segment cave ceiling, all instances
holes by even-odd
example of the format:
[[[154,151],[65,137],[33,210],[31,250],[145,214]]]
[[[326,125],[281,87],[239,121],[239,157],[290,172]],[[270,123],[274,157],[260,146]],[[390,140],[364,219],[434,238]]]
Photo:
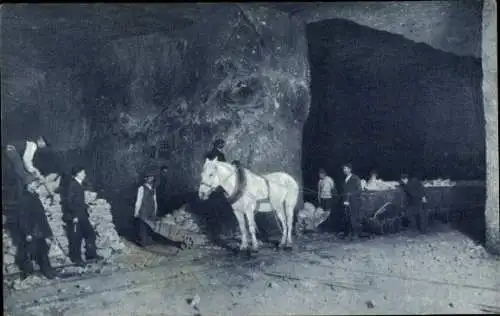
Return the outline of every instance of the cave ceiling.
[[[4,56],[15,56],[19,58],[30,59],[48,65],[56,63],[66,63],[70,66],[83,56],[90,60],[92,55],[108,42],[120,38],[155,33],[162,33],[174,37],[176,32],[180,32],[204,19],[213,18],[212,11],[222,4],[194,3],[104,4],[80,4],[15,4],[3,5],[1,18],[5,29],[2,33],[2,49]],[[370,4],[370,11],[364,11],[363,3],[355,4],[331,4],[318,2],[312,3],[285,3],[262,3],[256,4],[279,10],[309,22],[324,18],[346,18],[357,22],[361,17],[367,26],[400,34],[412,40],[425,42],[436,48],[467,55],[478,55],[478,48],[467,48],[480,45],[473,41],[477,34],[476,29],[480,30],[480,23],[467,23],[467,29],[456,28],[457,32],[445,31],[453,35],[445,38],[428,34],[429,24],[404,26],[401,30],[392,26],[392,19],[382,19],[389,13],[397,15],[400,8],[392,7],[384,2]],[[481,12],[477,8],[473,10],[471,5],[480,1],[472,1],[466,2],[460,0],[461,12]],[[461,21],[474,14],[463,14],[453,19]],[[382,12],[382,18],[377,18],[375,12]],[[434,14],[436,23],[440,22],[441,18]],[[408,22],[405,17],[400,17],[403,24]],[[66,56],[75,56],[74,61]],[[325,16],[317,16],[319,11]]]
[[[83,55],[91,53],[104,44],[115,39],[152,33],[160,33],[171,34],[187,28],[203,18],[203,13],[211,9],[207,6],[192,4],[41,4],[15,4],[2,7],[2,24],[5,28],[2,33],[2,46],[3,54],[12,55],[18,55],[20,51],[26,54],[26,50],[32,49],[37,50],[47,63],[64,61],[61,57],[78,54]]]

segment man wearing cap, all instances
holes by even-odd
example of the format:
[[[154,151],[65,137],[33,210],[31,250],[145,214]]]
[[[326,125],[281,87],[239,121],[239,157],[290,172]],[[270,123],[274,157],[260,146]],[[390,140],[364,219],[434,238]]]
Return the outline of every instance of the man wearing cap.
[[[333,198],[336,194],[335,184],[332,178],[328,176],[324,169],[319,169],[319,177],[320,179],[318,183],[318,203],[321,208],[326,211],[330,212],[332,208],[333,204]]]
[[[144,183],[138,188],[134,214],[135,218],[138,218],[138,229],[139,241],[142,246],[147,246],[152,244],[152,237],[149,226],[143,221],[146,220],[155,221],[158,208],[156,194],[156,190],[154,186],[155,175],[152,170],[148,170],[145,174],[144,179]]]
[[[88,206],[85,202],[85,193],[83,185],[86,177],[86,172],[83,166],[75,166],[71,168],[71,178],[68,182],[68,186],[65,192],[66,195],[63,210],[63,221],[65,221],[68,232],[69,242],[69,254],[71,261],[82,267],[83,263],[81,252],[81,244],[83,239],[85,239],[85,244],[86,252],[85,256],[87,260],[99,260],[103,258],[97,254],[96,243],[96,233],[89,220]]]
[[[212,149],[205,155],[206,159],[212,160],[217,157],[218,162],[219,161],[226,162],[226,159],[224,154],[222,151],[225,145],[225,141],[221,139],[217,139],[214,143]]]
[[[360,217],[361,197],[362,187],[360,178],[356,175],[352,173],[352,165],[350,163],[343,165],[343,172],[346,177],[343,186],[342,202],[346,212],[347,225],[345,227],[344,236],[348,236],[352,239],[355,237],[360,237],[362,232],[361,218]]]
[[[426,211],[425,204],[427,201],[425,194],[425,190],[422,184],[419,180],[415,178],[409,179],[408,174],[401,174],[401,186],[404,191],[406,195],[406,210],[408,219],[410,223],[410,227],[413,229],[418,229],[421,233],[425,233],[427,231],[428,223],[428,215]]]

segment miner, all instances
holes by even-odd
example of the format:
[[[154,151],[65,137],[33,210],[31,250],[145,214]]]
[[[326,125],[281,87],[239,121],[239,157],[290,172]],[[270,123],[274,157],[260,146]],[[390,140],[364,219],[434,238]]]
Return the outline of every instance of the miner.
[[[326,211],[331,212],[333,205],[333,200],[336,193],[335,183],[331,177],[327,175],[326,171],[324,169],[320,169],[319,172],[318,193],[317,197],[319,206]]]
[[[53,235],[46,216],[44,208],[39,199],[37,194],[29,187],[19,193],[23,195],[19,200],[18,209],[16,213],[17,232],[20,239],[17,251],[17,262],[22,272],[23,279],[34,272],[34,269],[32,261],[35,260],[39,266],[42,273],[46,278],[50,279],[54,278],[55,273],[50,263],[48,255],[50,247],[47,242]]]
[[[43,136],[36,136],[38,137],[28,138],[21,142],[15,142],[7,144],[5,152],[11,163],[11,166],[17,177],[18,198],[24,196],[23,191],[27,186],[33,186],[36,180],[43,180],[41,172],[34,165],[34,159],[37,153],[48,147],[47,142]],[[46,186],[48,193],[52,196],[55,194]]]
[[[344,173],[346,177],[344,181],[343,188],[342,200],[345,211],[346,224],[344,230],[344,236],[349,236],[351,240],[355,237],[362,237],[362,229],[360,212],[361,204],[361,194],[362,190],[360,177],[352,173],[352,166],[349,162],[342,167]]]
[[[220,161],[225,162],[226,160],[224,153],[222,151],[225,146],[225,142],[221,139],[218,139],[214,142],[212,150],[207,153],[206,158],[210,160],[212,160],[217,157],[217,160]]]
[[[417,229],[424,234],[427,230],[428,224],[428,216],[425,205],[427,201],[425,194],[425,190],[422,184],[419,180],[415,178],[409,179],[408,174],[401,174],[401,186],[405,193],[406,197],[406,214],[410,224],[410,228]]]
[[[136,198],[134,216],[139,220],[137,221],[138,227],[139,243],[143,246],[147,246],[152,244],[152,235],[149,227],[144,220],[155,221],[157,213],[158,207],[156,195],[156,190],[154,186],[155,176],[154,172],[150,170],[144,174],[144,182],[138,189]]]
[[[65,206],[63,209],[63,221],[65,221],[68,230],[69,246],[69,254],[71,261],[80,266],[84,264],[82,259],[81,250],[81,244],[83,239],[85,239],[86,260],[99,260],[103,258],[97,254],[96,243],[96,233],[89,220],[88,206],[85,202],[85,194],[83,185],[86,177],[86,170],[81,166],[74,166],[71,170],[71,179],[69,179],[65,193]]]

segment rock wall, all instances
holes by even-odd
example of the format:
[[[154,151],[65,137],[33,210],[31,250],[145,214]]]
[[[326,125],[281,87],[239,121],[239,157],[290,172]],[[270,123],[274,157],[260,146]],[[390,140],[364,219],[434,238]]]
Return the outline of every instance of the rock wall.
[[[498,187],[499,183],[498,128],[498,68],[497,61],[498,55],[497,44],[497,2],[494,0],[485,0],[483,11],[482,61],[484,78],[483,80],[484,110],[486,125],[486,145],[487,179],[487,196],[485,213],[486,229],[486,246],[491,252],[500,253],[500,222],[499,199],[499,191]]]
[[[420,1],[354,2],[322,3],[297,14],[297,17],[307,23],[311,23],[329,19],[345,19],[378,30],[400,35],[417,43],[425,43],[437,49],[463,56],[481,57],[481,18],[482,0],[458,0],[456,1]]]
[[[21,140],[30,135],[41,134],[45,135],[55,150],[64,151],[82,147],[86,145],[89,139],[88,122],[83,115],[83,108],[82,104],[83,92],[79,78],[80,70],[76,68],[54,65],[48,65],[43,62],[44,58],[42,54],[36,54],[37,50],[27,39],[23,48],[9,47],[15,44],[15,40],[2,40],[2,53],[9,57],[2,59],[2,134],[2,142]],[[11,53],[10,49],[16,51]]]
[[[109,188],[131,188],[128,194],[118,194],[130,205],[123,208],[121,216],[126,217],[125,212],[131,212],[137,178],[147,164],[167,162],[171,171],[169,193],[180,194],[196,191],[205,153],[215,138],[220,137],[226,140],[227,159],[237,159],[257,173],[286,171],[301,183],[301,132],[309,107],[307,48],[303,26],[286,15],[251,5],[224,4],[208,8],[203,20],[193,27],[172,37],[159,34],[119,39],[104,47],[95,68],[95,75],[89,85],[93,86],[98,101],[92,109],[101,119],[92,123],[96,135],[93,140],[94,168],[99,182]]]

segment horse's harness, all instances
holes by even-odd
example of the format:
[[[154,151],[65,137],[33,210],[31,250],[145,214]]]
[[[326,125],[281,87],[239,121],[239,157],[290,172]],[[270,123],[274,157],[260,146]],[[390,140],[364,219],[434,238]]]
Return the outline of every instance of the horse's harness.
[[[227,197],[229,204],[233,205],[240,200],[245,193],[247,185],[247,179],[244,168],[240,166],[236,166],[236,187],[234,193]],[[269,180],[259,175],[257,175],[265,181],[267,189],[267,193],[265,198],[260,199],[256,199],[256,208],[258,208],[261,204],[266,203],[270,203],[270,189]]]
[[[241,199],[245,193],[247,185],[247,178],[245,174],[245,169],[240,166],[236,166],[236,186],[235,190],[231,195],[227,196],[227,199],[230,204],[233,205]],[[267,189],[267,194],[265,198],[260,199],[256,199],[257,207],[264,203],[270,203],[270,187],[269,180],[261,176],[256,174],[256,176],[261,177],[265,181]],[[213,190],[217,188],[213,186],[204,182],[200,184],[208,187]]]

